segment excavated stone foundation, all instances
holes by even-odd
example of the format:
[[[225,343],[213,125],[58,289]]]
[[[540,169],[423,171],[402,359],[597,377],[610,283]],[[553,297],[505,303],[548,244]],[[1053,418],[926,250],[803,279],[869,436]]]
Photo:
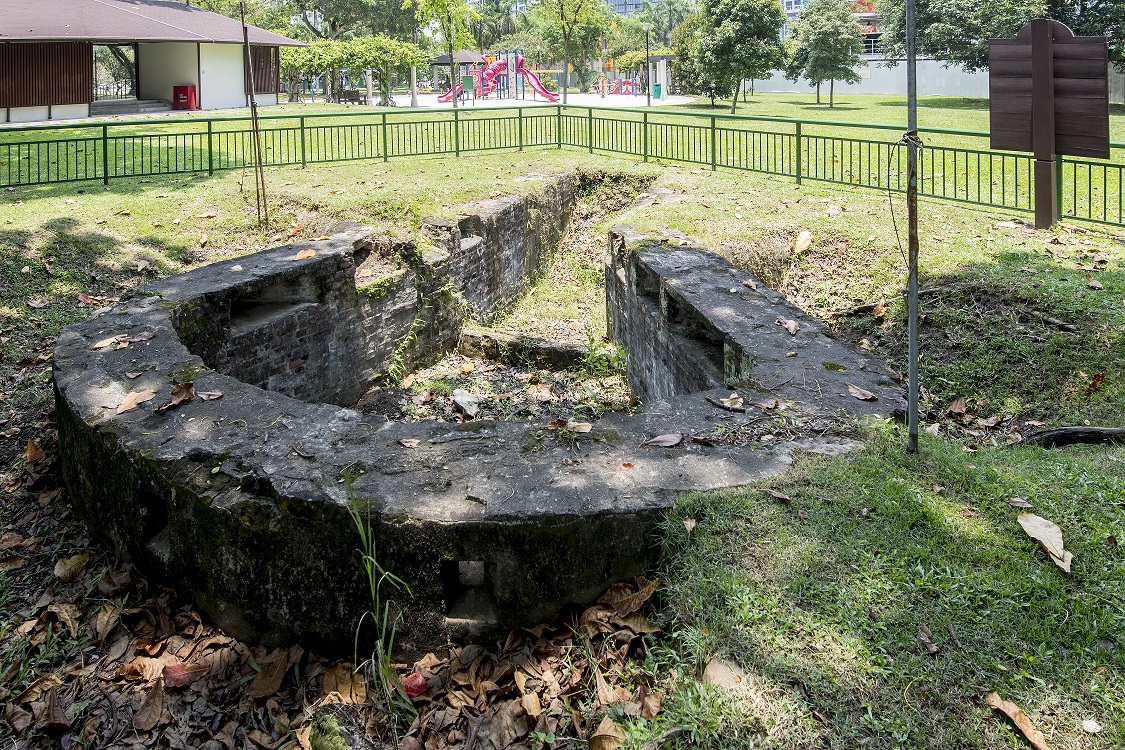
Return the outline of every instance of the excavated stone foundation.
[[[736,445],[705,437],[737,415],[713,404],[737,387],[752,412],[755,400],[818,424],[842,424],[862,414],[887,415],[903,406],[901,391],[883,365],[829,337],[818,323],[713,253],[615,229],[609,236],[606,277],[610,334],[626,351],[630,385],[644,402],[634,416],[612,414],[581,433],[531,422],[390,422],[347,409],[378,374],[404,372],[454,349],[465,320],[489,321],[528,289],[562,234],[577,188],[576,177],[550,178],[531,196],[486,202],[456,222],[427,220],[418,243],[378,237],[356,228],[323,242],[295,243],[203,268],[153,284],[106,313],[63,331],[54,358],[60,442],[65,479],[75,505],[97,538],[145,574],[174,585],[227,632],[241,639],[270,645],[297,642],[346,652],[370,598],[349,506],[372,524],[380,564],[408,583],[411,595],[400,593],[399,649],[412,654],[455,640],[492,637],[512,626],[538,623],[568,603],[590,601],[612,583],[643,573],[655,562],[651,528],[680,492],[744,485],[784,469],[797,449],[835,453],[854,444],[845,437],[806,434],[788,442]],[[172,407],[173,387],[190,382],[200,396]],[[656,435],[683,434],[672,448],[646,443]],[[858,400],[847,385],[870,392],[875,400]],[[780,318],[799,323],[795,336],[775,321]]]

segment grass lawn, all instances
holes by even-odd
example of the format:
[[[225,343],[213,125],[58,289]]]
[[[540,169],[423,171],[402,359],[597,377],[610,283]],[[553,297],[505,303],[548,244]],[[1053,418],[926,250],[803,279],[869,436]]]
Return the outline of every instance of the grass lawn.
[[[736,114],[898,125],[906,122],[906,96],[837,93],[834,107],[829,107],[826,90],[822,96],[822,103],[817,105],[815,93],[756,93],[744,103],[741,96],[736,107]],[[989,131],[989,108],[987,98],[935,97],[920,97],[918,105],[919,126],[984,131]],[[1125,105],[1110,105],[1110,141],[1125,142]],[[729,113],[730,101],[717,101],[713,108],[709,99],[701,97],[688,104],[672,106],[668,109],[687,109]]]
[[[1007,445],[1041,426],[1089,423],[1125,427],[1125,236],[1082,225],[1035,233],[1010,215],[935,201],[922,202],[922,365],[925,433],[920,456],[906,456],[901,425],[865,426],[863,450],[833,459],[801,459],[789,474],[763,485],[788,500],[751,488],[683,497],[661,528],[661,585],[649,617],[665,629],[621,678],[665,695],[663,710],[651,721],[626,715],[623,706],[598,707],[596,685],[584,686],[573,707],[617,719],[631,749],[664,737],[662,746],[809,748],[1026,748],[1009,722],[982,702],[989,689],[1020,705],[1053,748],[1109,748],[1125,746],[1125,527],[1125,446],[1050,450]],[[360,221],[393,233],[414,234],[423,215],[452,216],[476,199],[534,189],[528,176],[576,168],[632,174],[672,191],[654,204],[588,211],[583,220],[590,238],[619,223],[654,232],[680,230],[730,258],[901,371],[905,369],[904,264],[895,230],[906,225],[902,201],[877,192],[738,173],[656,165],[568,150],[540,150],[268,170],[272,225],[256,227],[251,175],[184,176],[23,188],[0,193],[0,483],[9,495],[0,506],[0,532],[49,538],[18,567],[0,569],[0,668],[14,693],[97,652],[92,614],[108,601],[89,578],[61,586],[50,573],[56,559],[87,552],[102,567],[108,559],[69,518],[64,496],[49,497],[31,518],[16,511],[29,438],[53,454],[49,353],[58,330],[146,280],[259,249],[299,225],[299,237],[319,237],[341,220]],[[565,257],[513,314],[580,322],[595,303],[597,253],[586,245],[581,264]],[[66,595],[82,612],[75,634],[34,645],[18,627],[38,614],[36,603],[47,590]],[[1058,570],[1016,522],[1018,496],[1060,526],[1074,561],[1070,575]],[[700,679],[703,667],[718,658],[745,672],[733,691]],[[973,108],[947,107],[925,115],[970,128]],[[896,110],[865,99],[863,118],[894,122]],[[67,704],[59,692],[77,735],[91,709]],[[798,251],[794,240],[810,231],[811,246]],[[1102,726],[1097,734],[1081,729],[1087,719]]]

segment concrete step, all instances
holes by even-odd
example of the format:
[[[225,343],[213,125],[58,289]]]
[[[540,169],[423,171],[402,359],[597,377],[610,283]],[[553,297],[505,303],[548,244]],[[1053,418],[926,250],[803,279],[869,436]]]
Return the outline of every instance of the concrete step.
[[[98,116],[129,114],[143,114],[172,111],[169,103],[162,100],[146,100],[125,99],[121,100],[114,100],[96,101],[90,104],[90,116]]]

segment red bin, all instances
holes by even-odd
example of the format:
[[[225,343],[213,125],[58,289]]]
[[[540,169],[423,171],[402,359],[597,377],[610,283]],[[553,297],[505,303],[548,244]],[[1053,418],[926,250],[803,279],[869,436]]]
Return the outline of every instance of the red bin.
[[[173,101],[172,105],[174,109],[198,110],[196,89],[196,85],[178,85],[173,87]]]

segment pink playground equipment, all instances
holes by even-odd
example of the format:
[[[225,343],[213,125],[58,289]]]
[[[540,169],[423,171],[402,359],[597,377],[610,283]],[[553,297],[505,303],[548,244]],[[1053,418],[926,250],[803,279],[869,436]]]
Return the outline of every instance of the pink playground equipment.
[[[500,75],[507,72],[508,61],[506,57],[500,57],[485,67],[479,77],[480,84],[479,95],[488,95],[495,87],[495,79]],[[554,103],[560,99],[559,95],[549,91],[535,74],[524,67],[524,56],[516,54],[515,61],[517,74],[521,75],[531,88],[550,102]],[[438,97],[440,102],[450,102],[454,96],[460,96],[463,89],[461,84],[457,83],[454,88]]]

